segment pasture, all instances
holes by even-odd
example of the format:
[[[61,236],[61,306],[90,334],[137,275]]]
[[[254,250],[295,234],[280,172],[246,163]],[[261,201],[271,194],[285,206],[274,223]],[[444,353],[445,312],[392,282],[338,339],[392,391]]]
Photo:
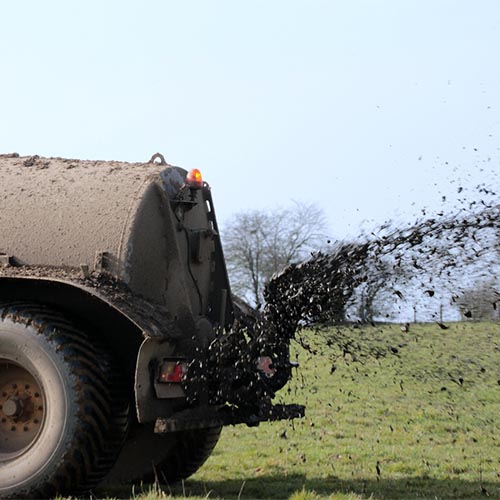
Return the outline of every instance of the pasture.
[[[495,323],[452,323],[444,330],[436,324],[411,325],[409,333],[402,332],[398,325],[352,329],[350,334],[369,346],[374,344],[389,354],[377,359],[370,357],[354,361],[327,347],[328,338],[335,334],[335,329],[320,335],[310,332],[305,335],[316,355],[294,346],[301,366],[281,400],[306,404],[306,417],[300,420],[262,424],[255,429],[242,426],[225,428],[213,454],[202,468],[189,480],[173,488],[166,485],[136,485],[133,491],[119,487],[115,490],[96,492],[98,497],[121,497],[154,500],[173,497],[216,498],[292,498],[296,500],[324,498],[343,499],[500,498],[500,325]]]

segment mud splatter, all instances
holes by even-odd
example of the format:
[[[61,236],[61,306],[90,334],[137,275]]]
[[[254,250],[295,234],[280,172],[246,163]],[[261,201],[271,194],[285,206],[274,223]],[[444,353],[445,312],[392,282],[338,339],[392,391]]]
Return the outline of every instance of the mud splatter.
[[[328,339],[322,345],[331,350],[332,357],[340,356],[357,362],[368,357],[397,356],[404,345],[392,345],[382,338],[380,343],[367,342],[352,329],[367,321],[373,321],[359,312],[359,303],[370,289],[384,294],[385,308],[401,313],[417,300],[422,307],[431,301],[438,300],[458,309],[460,298],[465,291],[481,282],[488,283],[492,310],[500,298],[491,279],[496,273],[500,247],[500,205],[484,202],[471,204],[456,215],[439,214],[434,218],[422,220],[408,227],[398,229],[385,224],[375,233],[362,236],[357,242],[339,243],[327,254],[319,252],[306,261],[289,267],[273,277],[265,292],[266,305],[259,317],[221,337],[211,347],[210,365],[214,367],[212,401],[216,403],[228,402],[241,407],[258,406],[260,401],[270,401],[278,390],[286,384],[292,370],[289,360],[290,341],[296,340],[314,354],[314,348],[301,333],[306,328],[314,328],[319,335],[328,326]],[[261,356],[271,357],[275,371],[274,377],[256,372],[255,366]],[[438,328],[446,330],[447,326],[435,312],[431,318]],[[478,185],[479,193],[495,197],[495,192]],[[347,322],[354,327],[350,329],[334,327]],[[463,311],[465,318],[471,312]]]

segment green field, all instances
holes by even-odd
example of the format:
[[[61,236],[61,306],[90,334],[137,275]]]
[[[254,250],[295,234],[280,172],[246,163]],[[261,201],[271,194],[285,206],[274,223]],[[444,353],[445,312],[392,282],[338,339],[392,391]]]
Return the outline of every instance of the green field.
[[[299,421],[264,424],[257,428],[241,426],[225,428],[220,441],[213,454],[197,474],[173,490],[165,486],[155,492],[143,493],[148,487],[118,492],[120,496],[151,499],[175,497],[228,498],[292,498],[296,500],[314,498],[368,499],[397,498],[500,498],[500,325],[489,323],[457,323],[444,330],[435,324],[412,326],[409,333],[403,333],[397,325],[352,330],[352,336],[363,339],[364,345],[374,345],[398,352],[379,359],[367,358],[361,361],[337,360],[335,372],[331,373],[333,352],[323,349],[324,339],[310,333],[308,339],[318,344],[321,354],[312,355],[297,347],[301,367],[284,398],[288,402],[304,403],[307,408],[306,418]],[[335,335],[333,330],[325,336]]]

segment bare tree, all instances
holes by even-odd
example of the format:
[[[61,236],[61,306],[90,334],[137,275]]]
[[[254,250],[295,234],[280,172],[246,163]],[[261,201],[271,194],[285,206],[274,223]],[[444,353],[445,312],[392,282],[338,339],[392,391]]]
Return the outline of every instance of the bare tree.
[[[360,321],[364,323],[372,322],[375,316],[381,314],[380,307],[376,302],[379,295],[386,289],[387,285],[383,276],[379,279],[372,279],[363,284],[360,288],[358,302],[359,300],[359,311],[358,313]]]
[[[263,289],[274,273],[293,263],[300,261],[312,250],[318,250],[324,239],[326,220],[323,210],[316,205],[293,202],[292,207],[269,210],[251,210],[235,214],[225,227],[223,233],[224,249],[233,291],[250,300],[258,307],[263,303]]]

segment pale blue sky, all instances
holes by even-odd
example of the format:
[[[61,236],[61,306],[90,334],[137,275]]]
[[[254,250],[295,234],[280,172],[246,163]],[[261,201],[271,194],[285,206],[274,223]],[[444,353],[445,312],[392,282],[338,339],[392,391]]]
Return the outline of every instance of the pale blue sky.
[[[356,234],[363,220],[369,220],[368,226],[392,217],[410,221],[424,206],[439,210],[443,194],[448,199],[445,209],[452,209],[456,197],[474,197],[474,187],[481,182],[497,186],[500,166],[500,4],[497,0],[268,1],[105,1],[32,1],[0,2],[0,152],[143,162],[158,150],[171,162],[188,168],[199,167],[213,189],[217,212],[222,223],[236,211],[285,205],[292,199],[317,203],[326,211],[334,237]]]

